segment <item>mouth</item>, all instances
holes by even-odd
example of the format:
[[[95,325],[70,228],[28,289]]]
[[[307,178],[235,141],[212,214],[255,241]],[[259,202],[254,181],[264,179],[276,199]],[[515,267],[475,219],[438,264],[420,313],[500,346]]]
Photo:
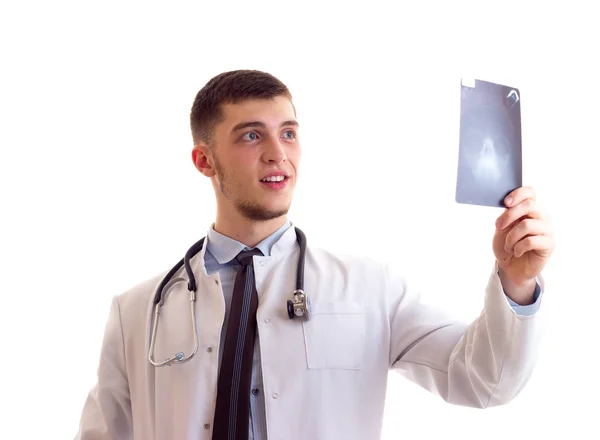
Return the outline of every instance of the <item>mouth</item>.
[[[273,190],[280,190],[284,189],[287,185],[289,178],[290,177],[282,174],[278,175],[274,175],[263,178],[260,182],[263,187]]]

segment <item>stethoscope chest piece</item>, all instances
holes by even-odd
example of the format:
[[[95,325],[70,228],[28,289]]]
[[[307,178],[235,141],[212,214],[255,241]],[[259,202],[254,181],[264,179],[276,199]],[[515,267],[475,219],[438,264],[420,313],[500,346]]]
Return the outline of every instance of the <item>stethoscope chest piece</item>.
[[[303,290],[295,290],[293,296],[293,300],[287,300],[288,315],[290,319],[294,319],[296,316],[300,317],[304,317],[305,320],[310,320],[312,316],[312,312],[311,307],[310,300],[307,296]]]

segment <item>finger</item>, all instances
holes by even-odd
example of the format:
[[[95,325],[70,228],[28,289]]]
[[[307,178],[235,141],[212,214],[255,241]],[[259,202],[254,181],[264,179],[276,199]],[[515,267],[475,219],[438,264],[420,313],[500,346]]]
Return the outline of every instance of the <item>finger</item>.
[[[516,244],[524,238],[528,236],[547,235],[551,235],[552,231],[548,223],[542,220],[536,219],[526,218],[517,223],[507,235],[505,241],[505,251],[512,253]]]
[[[514,251],[513,253],[516,258],[520,258],[523,254],[529,251],[535,251],[540,252],[552,250],[554,246],[554,239],[552,236],[544,235],[536,235],[527,237],[518,242],[514,247]]]
[[[527,199],[536,199],[535,193],[532,187],[524,186],[525,187],[520,187],[516,189],[507,195],[504,200],[506,206],[511,207],[516,205]]]
[[[526,217],[538,219],[542,219],[544,217],[542,212],[538,207],[535,199],[526,199],[518,204],[508,209],[497,219],[496,224],[497,228],[500,230],[504,229],[509,226],[522,217]]]

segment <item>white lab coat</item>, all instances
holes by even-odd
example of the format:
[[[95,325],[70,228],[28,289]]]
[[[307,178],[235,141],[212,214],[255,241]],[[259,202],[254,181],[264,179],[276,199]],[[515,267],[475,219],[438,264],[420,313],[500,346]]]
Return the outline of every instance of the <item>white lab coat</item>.
[[[399,370],[416,383],[454,404],[484,408],[507,403],[517,395],[528,380],[534,367],[541,328],[541,309],[533,316],[517,316],[505,298],[495,267],[485,291],[484,309],[477,319],[469,325],[458,322],[422,303],[400,274],[388,270],[388,265],[367,258],[339,257],[320,249],[308,248],[305,267],[305,290],[312,299],[314,318],[308,322],[288,319],[286,303],[294,289],[299,248],[292,226],[273,247],[271,257],[254,257],[255,275],[259,297],[258,320],[269,440],[376,439],[380,437],[388,370]],[[218,274],[207,276],[204,265],[204,249],[191,261],[199,291],[195,310],[198,326],[199,349],[195,358],[185,364],[156,368],[148,362],[154,292],[163,275],[155,277],[114,298],[105,332],[98,372],[98,383],[91,391],[84,405],[77,439],[211,440],[218,374],[218,352],[225,307]],[[160,361],[180,351],[188,353],[193,345],[192,331],[186,283],[176,284],[168,295],[160,317],[155,358]]]

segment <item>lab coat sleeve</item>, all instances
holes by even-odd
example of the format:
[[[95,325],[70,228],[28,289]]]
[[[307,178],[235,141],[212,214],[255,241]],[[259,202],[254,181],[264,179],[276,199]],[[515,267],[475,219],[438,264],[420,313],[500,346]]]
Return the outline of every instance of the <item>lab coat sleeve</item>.
[[[103,340],[99,362],[97,383],[89,393],[84,405],[80,421],[79,431],[74,439],[79,440],[124,440],[133,438],[132,429],[132,417],[128,381],[126,371],[125,356],[119,302],[115,296],[112,302]]]
[[[483,408],[505,404],[515,398],[527,383],[534,369],[540,344],[543,314],[541,308],[529,316],[518,314],[511,306],[502,288],[496,265],[486,288],[483,309],[478,317],[469,324],[461,322],[443,311],[425,303],[406,281],[388,268],[390,295],[392,299],[390,321],[390,361],[391,367],[422,387],[440,396],[449,403],[470,407]],[[541,292],[536,301],[540,301],[544,291],[544,282],[541,276],[537,278]],[[451,287],[447,294],[453,295]]]

